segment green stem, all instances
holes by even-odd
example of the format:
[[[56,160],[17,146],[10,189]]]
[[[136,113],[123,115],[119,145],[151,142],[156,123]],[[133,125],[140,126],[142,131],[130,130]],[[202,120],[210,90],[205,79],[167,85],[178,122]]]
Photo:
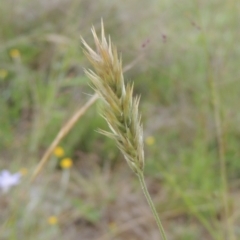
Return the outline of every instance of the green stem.
[[[145,182],[143,173],[138,173],[139,180],[144,194],[150,207],[155,219],[159,229],[162,236],[162,238],[163,240],[167,240],[166,235],[164,231],[164,229],[161,223],[160,219],[158,215],[155,207],[152,201],[151,196],[150,196]]]

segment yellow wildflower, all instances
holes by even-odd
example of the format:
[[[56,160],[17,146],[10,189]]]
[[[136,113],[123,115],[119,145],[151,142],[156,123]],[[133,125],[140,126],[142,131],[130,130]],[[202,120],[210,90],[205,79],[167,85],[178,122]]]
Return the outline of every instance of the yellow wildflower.
[[[16,59],[20,57],[20,51],[17,49],[11,49],[9,55],[10,53],[10,56],[14,59]]]
[[[145,143],[150,146],[151,144],[152,146],[155,142],[155,138],[152,136],[150,136],[145,139]]]
[[[56,216],[50,216],[48,219],[48,224],[52,225],[56,225],[58,222],[58,220]]]
[[[61,160],[60,165],[62,168],[70,168],[72,165],[73,164],[72,159],[68,158],[65,158]]]
[[[54,152],[53,152],[56,157],[60,157],[64,156],[64,149],[62,147],[58,146],[54,149]]]
[[[4,69],[0,69],[0,77],[1,79],[5,79],[7,77],[8,73],[8,71]]]
[[[117,226],[116,222],[110,222],[108,225],[110,230],[112,231],[116,231],[117,227]]]
[[[27,175],[28,171],[28,169],[26,168],[21,168],[19,171],[22,176],[23,176]]]

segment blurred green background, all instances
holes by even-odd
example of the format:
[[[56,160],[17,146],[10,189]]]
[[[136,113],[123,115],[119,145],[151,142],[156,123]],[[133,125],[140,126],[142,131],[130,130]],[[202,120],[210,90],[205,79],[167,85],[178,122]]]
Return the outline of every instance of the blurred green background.
[[[165,0],[98,1],[76,0],[0,0],[0,168],[22,173],[21,182],[9,191],[0,195],[0,239],[6,240],[25,239],[100,240],[119,239],[161,239],[158,230],[137,181],[113,141],[99,134],[96,129],[107,129],[107,125],[98,113],[101,108],[101,102],[94,103],[59,145],[65,153],[53,155],[35,182],[29,184],[30,177],[41,158],[61,128],[74,113],[89,100],[93,92],[82,69],[91,67],[82,52],[80,35],[93,47],[93,41],[90,30],[93,24],[99,34],[101,17],[104,22],[106,31],[122,55],[126,81],[134,82],[135,94],[141,95],[140,111],[142,115],[144,130],[146,165],[145,174],[149,190],[170,240],[215,239],[240,240],[240,209],[239,205],[240,189],[240,122],[239,99],[240,93],[239,42],[240,2],[236,0],[183,1]],[[225,160],[226,176],[222,175],[217,130],[221,130],[223,143],[220,149]],[[222,194],[227,195],[229,227],[226,224]],[[74,163],[68,170],[60,166],[63,158],[70,158]],[[224,187],[222,177],[227,181],[228,189]],[[218,115],[221,121],[218,127]]]

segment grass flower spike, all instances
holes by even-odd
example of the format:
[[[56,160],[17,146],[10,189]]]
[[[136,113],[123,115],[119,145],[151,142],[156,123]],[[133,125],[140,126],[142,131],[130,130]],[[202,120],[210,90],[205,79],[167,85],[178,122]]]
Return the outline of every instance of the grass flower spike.
[[[140,114],[139,116],[138,108],[140,97],[133,97],[133,85],[128,84],[125,86],[123,75],[121,58],[119,58],[116,47],[112,45],[110,38],[107,40],[104,32],[103,21],[101,27],[101,41],[97,36],[95,29],[92,27],[92,32],[96,47],[96,52],[82,39],[82,42],[85,48],[84,52],[94,68],[94,71],[90,70],[86,70],[86,75],[90,78],[93,88],[103,100],[105,104],[102,114],[107,122],[111,132],[101,131],[100,132],[116,141],[118,147],[121,151],[131,169],[137,174],[143,191],[157,223],[163,240],[167,239],[163,228],[146,186],[143,173],[144,169],[143,133]]]
[[[122,63],[121,58],[118,57],[117,49],[111,44],[111,40],[107,41],[105,37],[103,25],[102,23],[102,39],[99,40],[93,27],[92,31],[97,51],[92,50],[82,38],[82,41],[85,48],[84,53],[92,64],[94,68],[95,72],[90,70],[86,71],[87,76],[90,78],[94,89],[105,102],[105,107],[103,111],[103,116],[106,120],[110,128],[111,132],[100,131],[104,134],[114,139],[125,158],[131,169],[136,173],[143,172],[144,164],[143,139],[142,127],[140,121],[140,117],[138,111],[139,97],[133,98],[133,85],[129,84],[125,87],[122,69]]]

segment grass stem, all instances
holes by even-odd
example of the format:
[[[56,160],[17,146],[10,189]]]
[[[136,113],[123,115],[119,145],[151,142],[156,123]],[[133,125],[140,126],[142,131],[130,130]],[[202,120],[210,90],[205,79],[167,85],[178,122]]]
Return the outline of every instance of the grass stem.
[[[155,207],[152,201],[151,197],[149,193],[145,182],[144,175],[141,173],[139,173],[138,176],[142,190],[145,196],[150,207],[155,219],[157,224],[163,240],[167,240],[167,238],[163,227],[160,219],[158,215]]]
[[[77,122],[80,118],[80,117],[84,115],[86,111],[90,108],[91,104],[92,106],[98,98],[98,94],[94,94],[85,104],[85,105],[78,109],[74,114],[60,130],[54,140],[51,144],[47,150],[44,154],[39,163],[35,169],[31,177],[31,180],[29,181],[33,182],[39,174],[49,159],[53,151],[57,146],[62,139],[64,138]]]
[[[222,127],[222,123],[220,107],[220,102],[219,95],[217,89],[216,84],[211,75],[209,78],[209,86],[211,94],[211,103],[214,116],[214,119],[216,131],[216,137],[218,148],[218,154],[220,166],[220,175],[222,187],[222,198],[224,209],[224,217],[228,234],[229,239],[234,240],[236,239],[235,236],[232,224],[231,223],[229,216],[229,211],[228,194],[229,190],[228,189],[228,181],[226,165],[225,152],[224,145],[224,141]]]

